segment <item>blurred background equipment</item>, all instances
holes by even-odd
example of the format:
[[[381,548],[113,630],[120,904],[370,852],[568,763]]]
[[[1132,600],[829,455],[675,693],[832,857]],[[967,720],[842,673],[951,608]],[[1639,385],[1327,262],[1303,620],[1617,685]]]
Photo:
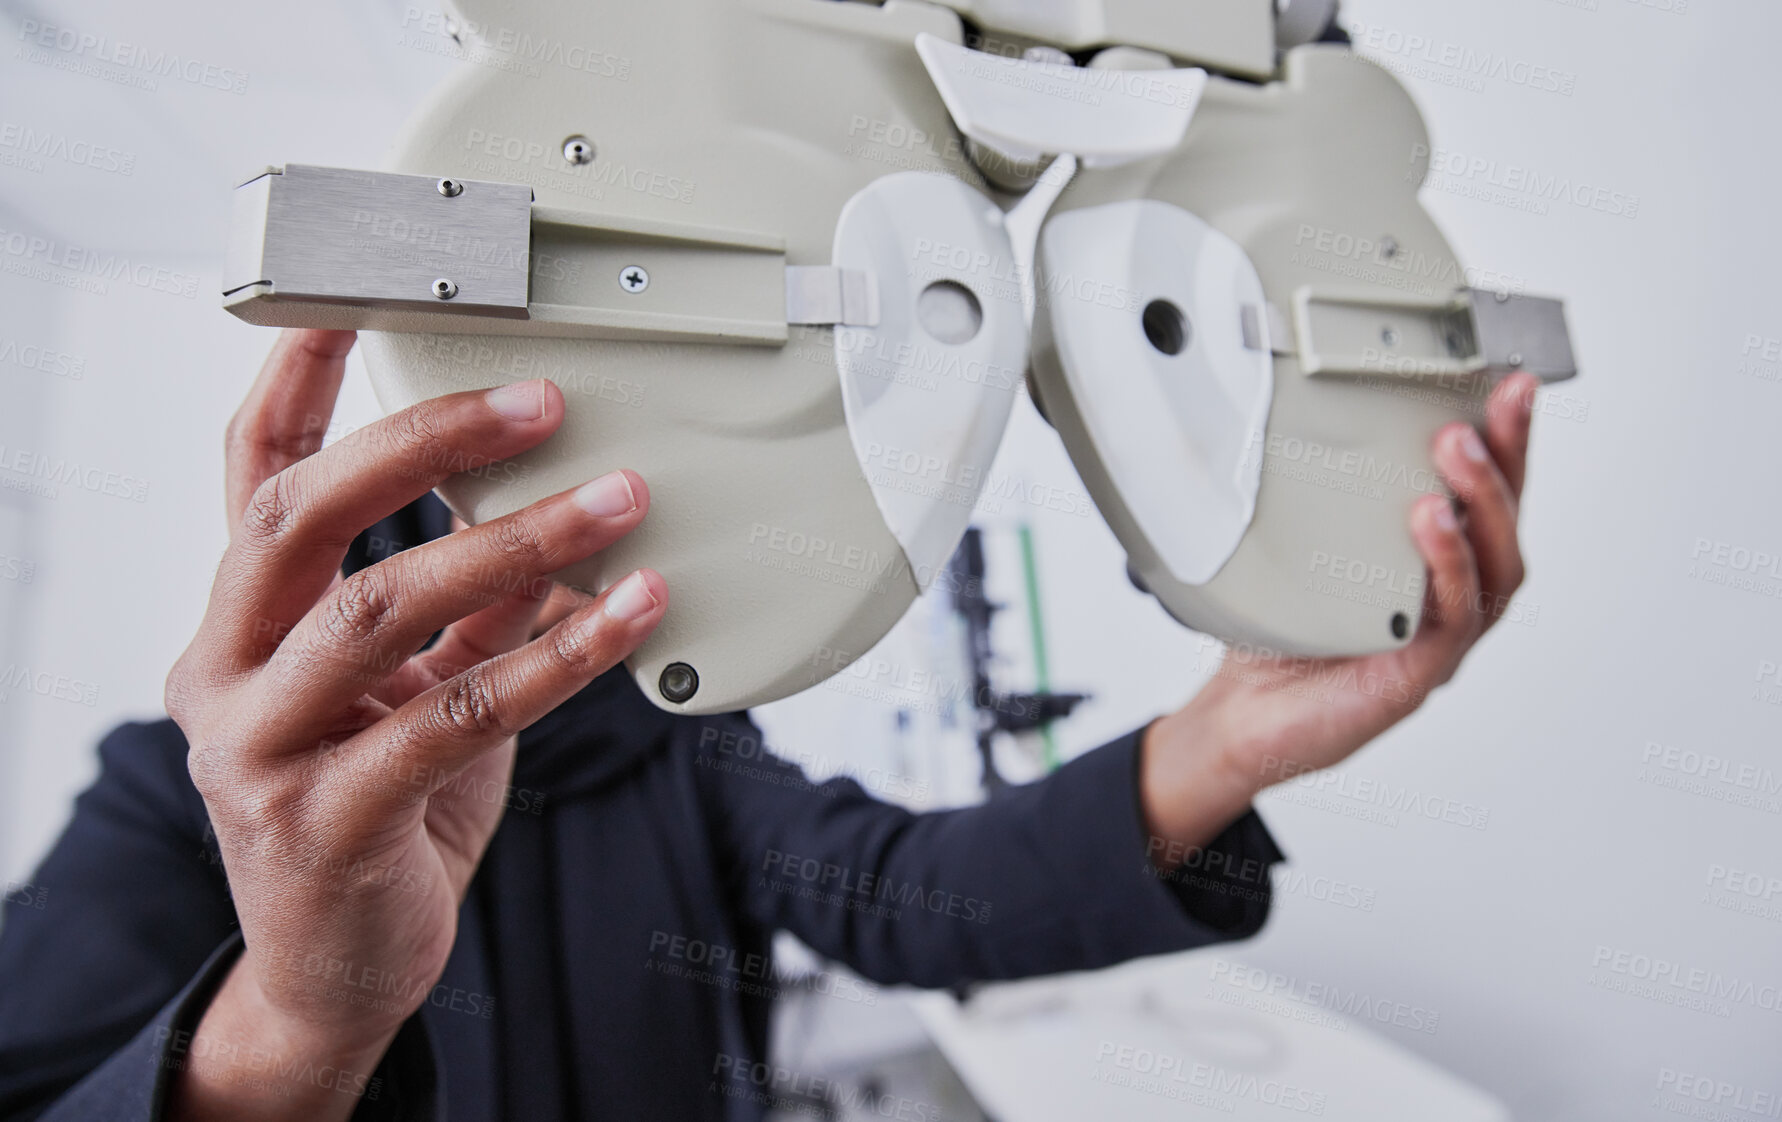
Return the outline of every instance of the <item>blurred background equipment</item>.
[[[996,734],[1038,732],[1043,742],[1042,762],[1049,771],[1059,764],[1051,723],[1070,714],[1088,696],[1074,693],[1054,693],[1050,691],[1043,614],[1031,526],[1023,523],[1018,527],[1023,579],[1023,603],[1030,630],[1029,638],[1034,674],[1033,690],[1023,692],[998,689],[993,679],[992,618],[1008,605],[992,602],[985,590],[987,573],[982,529],[969,528],[949,566],[954,578],[949,584],[956,611],[964,622],[971,674],[972,704],[977,713],[977,747],[983,767],[983,786],[991,794],[1006,784],[995,765],[993,746]]]

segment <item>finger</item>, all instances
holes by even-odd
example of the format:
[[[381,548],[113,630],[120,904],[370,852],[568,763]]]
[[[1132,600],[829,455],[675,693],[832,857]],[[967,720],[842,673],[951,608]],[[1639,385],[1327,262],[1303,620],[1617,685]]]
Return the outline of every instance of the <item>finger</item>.
[[[487,608],[518,592],[541,600],[551,589],[550,575],[609,546],[636,527],[647,513],[648,491],[637,474],[621,470],[507,516],[406,551],[348,578],[301,620],[271,658],[254,686],[266,713],[283,715],[279,726],[301,731],[316,714],[332,713],[400,669],[429,637],[456,620]]]
[[[518,648],[530,640],[542,605],[549,596],[550,581],[528,581],[522,590],[447,627],[433,646],[408,660],[385,682],[372,691],[372,695],[394,709],[420,693],[454,677],[481,662]]]
[[[1479,621],[1475,607],[1479,594],[1479,580],[1473,552],[1448,499],[1432,495],[1417,502],[1412,514],[1412,532],[1419,551],[1429,568],[1430,577],[1418,633],[1403,653],[1413,680],[1432,687],[1448,680],[1479,632]]]
[[[1448,426],[1438,433],[1433,451],[1436,464],[1451,488],[1464,498],[1467,534],[1477,559],[1481,589],[1487,600],[1507,601],[1524,580],[1524,568],[1518,540],[1518,502],[1507,481],[1477,431],[1471,425],[1460,423]]]
[[[463,392],[425,401],[382,420],[289,467],[263,483],[251,499],[221,569],[212,602],[215,624],[238,660],[263,658],[271,645],[310,610],[331,583],[350,544],[363,529],[420,497],[450,476],[465,471],[488,471],[494,463],[536,446],[560,426],[565,409],[561,392],[548,381],[534,380],[491,390]]]
[[[453,898],[463,900],[497,824],[509,808],[536,812],[542,808],[542,792],[515,789],[513,776],[517,745],[512,739],[480,756],[450,780],[445,788],[427,794],[423,821],[444,866],[447,883],[452,886]],[[414,779],[422,784],[430,781],[425,768]]]
[[[384,722],[362,734],[363,745],[355,747],[357,774],[352,778],[371,799],[390,798],[411,805],[418,789],[430,793],[452,780],[484,753],[498,746],[557,707],[630,654],[658,625],[667,609],[667,585],[657,573],[645,569],[634,573],[527,645],[480,664],[412,699]]]
[[[344,374],[346,357],[357,336],[349,331],[289,330],[282,332],[249,393],[227,427],[225,491],[230,530],[233,534],[254,491],[266,480],[321,448]]]
[[[1511,494],[1519,498],[1524,490],[1533,407],[1541,382],[1533,374],[1519,373],[1506,380],[1496,388],[1487,402],[1486,413],[1485,442],[1508,483]]]

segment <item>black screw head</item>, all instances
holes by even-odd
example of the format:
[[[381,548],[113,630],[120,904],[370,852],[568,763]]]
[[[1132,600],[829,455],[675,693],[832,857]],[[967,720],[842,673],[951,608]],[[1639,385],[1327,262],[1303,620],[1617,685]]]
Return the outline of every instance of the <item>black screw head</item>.
[[[669,665],[662,672],[659,679],[659,689],[662,696],[671,703],[680,704],[690,700],[696,693],[699,687],[699,679],[696,670],[686,663],[677,662]]]

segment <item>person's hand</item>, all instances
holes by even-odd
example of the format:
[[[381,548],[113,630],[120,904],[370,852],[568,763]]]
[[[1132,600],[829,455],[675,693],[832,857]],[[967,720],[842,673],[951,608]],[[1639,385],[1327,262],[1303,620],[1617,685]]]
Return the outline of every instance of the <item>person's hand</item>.
[[[286,332],[228,430],[227,493],[232,532],[199,632],[166,681],[166,708],[190,741],[189,769],[210,813],[246,946],[190,1041],[175,1041],[182,1060],[169,1118],[347,1118],[370,1086],[369,1077],[400,1026],[430,996],[454,943],[459,904],[504,810],[518,733],[628,655],[661,622],[668,600],[662,577],[646,569],[627,578],[534,638],[535,618],[557,571],[608,546],[643,521],[650,495],[637,474],[619,471],[494,521],[400,553],[344,580],[338,570],[354,536],[449,477],[526,451],[549,437],[565,418],[562,392],[544,380],[438,398],[397,413],[320,450],[353,337],[349,333]]]
[[[1487,403],[1484,434],[1465,422],[1445,426],[1433,440],[1433,460],[1458,500],[1429,495],[1414,506],[1410,529],[1429,570],[1419,631],[1408,645],[1395,651],[1349,659],[1313,659],[1247,651],[1241,660],[1228,656],[1212,679],[1185,708],[1154,723],[1144,735],[1141,796],[1158,863],[1169,866],[1212,839],[1266,787],[1338,763],[1417,709],[1433,690],[1449,681],[1477,640],[1501,618],[1526,574],[1516,531],[1537,378],[1521,373],[1499,384]]]

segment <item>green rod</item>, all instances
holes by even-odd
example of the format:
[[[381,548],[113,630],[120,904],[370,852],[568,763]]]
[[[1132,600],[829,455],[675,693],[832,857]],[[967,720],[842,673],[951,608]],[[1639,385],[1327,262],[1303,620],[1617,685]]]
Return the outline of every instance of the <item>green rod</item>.
[[[1040,602],[1036,555],[1031,524],[1022,521],[1018,530],[1021,544],[1025,582],[1026,602],[1035,669],[1035,691],[1041,695],[1050,691],[1049,669],[1042,610]],[[1044,766],[1049,773],[1059,766],[1057,747],[1050,721],[1041,726]]]

